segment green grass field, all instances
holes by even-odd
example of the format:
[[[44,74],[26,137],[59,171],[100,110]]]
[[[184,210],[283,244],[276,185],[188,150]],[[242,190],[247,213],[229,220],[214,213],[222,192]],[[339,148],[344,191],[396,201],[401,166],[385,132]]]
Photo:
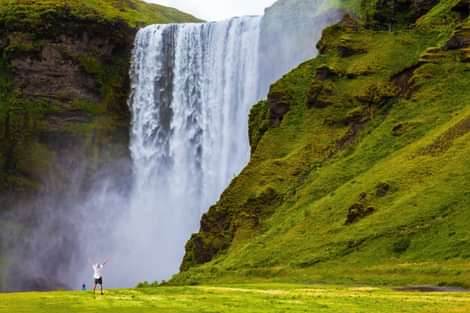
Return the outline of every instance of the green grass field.
[[[106,291],[104,296],[94,295],[89,291],[83,292],[70,292],[22,293],[0,294],[0,312],[32,313],[77,312],[174,312],[207,312],[309,312],[361,312],[366,313],[373,312],[388,313],[411,312],[415,313],[426,312],[470,312],[470,298],[468,293],[431,293],[399,292],[387,289],[364,287],[351,287],[275,284],[175,287],[163,287],[143,289],[117,290]]]

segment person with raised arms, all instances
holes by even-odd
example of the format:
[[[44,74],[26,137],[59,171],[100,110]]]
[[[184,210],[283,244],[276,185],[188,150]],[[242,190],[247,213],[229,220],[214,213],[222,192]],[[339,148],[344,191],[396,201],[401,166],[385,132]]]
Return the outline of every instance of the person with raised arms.
[[[94,277],[93,292],[95,295],[97,285],[99,284],[100,285],[101,295],[103,295],[103,271],[104,265],[109,261],[107,260],[102,263],[96,263],[92,265],[92,266],[94,273]]]

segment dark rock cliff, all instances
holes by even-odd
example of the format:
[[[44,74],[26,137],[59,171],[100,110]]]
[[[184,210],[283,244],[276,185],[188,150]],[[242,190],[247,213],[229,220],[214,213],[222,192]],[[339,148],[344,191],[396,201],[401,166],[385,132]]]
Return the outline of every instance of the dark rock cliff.
[[[0,194],[15,201],[19,198],[24,199],[36,194],[45,185],[46,181],[53,179],[55,186],[65,187],[72,182],[68,174],[77,162],[86,163],[85,170],[93,173],[110,159],[121,160],[129,159],[128,144],[129,110],[126,104],[129,90],[128,72],[134,38],[139,25],[184,21],[197,21],[193,17],[171,9],[134,0],[125,2],[107,0],[101,2],[68,0],[64,1],[0,1],[0,169]]]
[[[121,20],[110,24],[69,15],[65,12],[57,12],[57,16],[50,16],[49,20],[51,32],[44,32],[33,29],[28,29],[26,25],[5,25],[0,34],[2,46],[3,93],[0,124],[1,134],[0,142],[3,172],[0,185],[0,189],[29,194],[39,190],[46,177],[62,177],[66,179],[70,164],[63,159],[73,159],[78,157],[77,152],[90,161],[89,167],[96,167],[108,157],[123,158],[127,157],[129,115],[126,103],[129,88],[128,73],[130,56],[135,30]],[[56,184],[65,186],[68,182],[64,181]]]

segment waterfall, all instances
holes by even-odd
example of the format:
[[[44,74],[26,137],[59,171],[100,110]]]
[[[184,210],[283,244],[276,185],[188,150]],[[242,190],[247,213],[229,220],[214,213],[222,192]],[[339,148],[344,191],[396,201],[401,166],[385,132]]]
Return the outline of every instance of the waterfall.
[[[239,17],[227,21],[197,24],[152,25],[140,30],[136,37],[130,74],[132,83],[129,104],[132,113],[131,140],[130,148],[134,165],[134,179],[129,211],[118,229],[117,240],[121,247],[115,252],[122,268],[132,268],[132,275],[124,275],[112,285],[129,285],[138,281],[167,278],[176,272],[184,254],[184,246],[190,235],[198,229],[201,216],[216,201],[235,175],[239,173],[249,160],[248,117],[251,106],[267,94],[268,86],[290,68],[316,54],[315,44],[320,37],[322,29],[336,17],[324,18],[319,9],[325,1],[319,0],[284,1],[267,10],[264,17]]]
[[[134,188],[132,192],[129,214],[126,218],[119,239],[132,249],[121,251],[119,259],[129,262],[128,266],[134,265],[136,260],[147,260],[139,264],[132,279],[165,278],[176,272],[184,253],[184,245],[190,234],[198,230],[200,217],[218,198],[223,190],[249,160],[248,127],[248,116],[251,105],[258,99],[257,86],[258,50],[260,17],[245,17],[217,23],[170,25],[154,25],[141,29],[136,38],[131,73],[132,86],[129,102],[132,114],[131,137],[130,149],[134,163]],[[120,281],[119,284],[127,284],[131,281]]]
[[[111,258],[105,269],[105,287],[133,287],[139,282],[167,279],[177,271],[183,257],[185,244],[192,233],[198,231],[201,217],[218,199],[223,191],[248,162],[250,155],[248,135],[248,117],[251,106],[267,95],[270,84],[300,63],[315,56],[315,45],[325,27],[341,18],[339,12],[328,10],[328,0],[280,0],[260,17],[242,17],[216,23],[155,25],[141,29],[136,36],[130,73],[132,86],[128,104],[132,114],[130,153],[132,157],[132,171],[127,160],[113,159],[89,177],[87,157],[83,152],[75,151],[63,159],[70,171],[69,175],[75,187],[64,191],[53,184],[29,208],[22,208],[20,217],[8,217],[19,225],[24,225],[21,216],[29,217],[34,212],[34,224],[18,244],[18,235],[1,231],[0,246],[7,248],[11,261],[20,260],[15,264],[8,265],[7,273],[13,289],[57,288],[78,287],[91,278],[91,262]]]

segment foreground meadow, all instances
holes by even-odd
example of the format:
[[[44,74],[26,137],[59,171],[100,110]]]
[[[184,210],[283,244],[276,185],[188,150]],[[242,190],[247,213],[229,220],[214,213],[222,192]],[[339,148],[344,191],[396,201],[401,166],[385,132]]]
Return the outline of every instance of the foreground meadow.
[[[415,313],[426,312],[470,312],[470,297],[468,293],[433,293],[399,292],[388,289],[363,287],[315,286],[276,284],[258,285],[201,286],[183,287],[165,287],[142,289],[114,290],[107,291],[104,296],[94,295],[90,292],[40,292],[0,294],[0,312],[32,313],[79,312],[117,312],[121,313],[136,312],[170,312],[174,313],[185,312],[218,312],[248,313],[253,312],[335,312],[390,313],[409,312]]]

